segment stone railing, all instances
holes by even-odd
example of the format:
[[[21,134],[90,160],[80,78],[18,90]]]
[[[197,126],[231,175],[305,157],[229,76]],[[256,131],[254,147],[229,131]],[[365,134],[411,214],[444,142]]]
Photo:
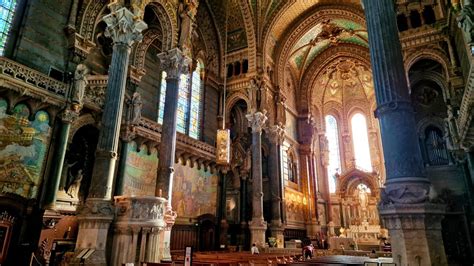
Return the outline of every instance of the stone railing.
[[[474,136],[472,136],[474,132],[474,126],[472,122],[474,110],[473,111],[474,99],[474,63],[471,63],[471,69],[467,80],[466,85],[459,112],[459,117],[457,123],[458,129],[461,145],[467,148],[471,148],[472,145],[474,145]]]
[[[192,163],[198,162],[198,164],[209,165],[214,164],[215,160],[215,156],[216,148],[206,143],[192,138],[186,135],[181,133],[177,133],[177,137],[176,150],[177,157],[187,158],[191,159]],[[152,120],[144,118],[141,118],[135,130],[138,136],[149,140],[158,144],[161,140],[161,130],[162,126],[156,122]]]
[[[4,57],[0,57],[0,85],[9,89],[17,91],[23,95],[27,95],[55,105],[60,105],[65,102],[68,91],[68,85],[60,81],[54,79],[44,74]]]

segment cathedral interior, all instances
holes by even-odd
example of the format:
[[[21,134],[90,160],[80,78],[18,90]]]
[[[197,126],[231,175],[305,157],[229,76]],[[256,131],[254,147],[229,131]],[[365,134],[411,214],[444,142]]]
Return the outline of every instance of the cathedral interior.
[[[373,252],[393,259],[394,265],[474,265],[474,37],[474,2],[468,0],[51,0],[5,0],[0,2],[0,265],[138,265],[177,260],[188,246],[197,254],[214,251],[244,254],[255,244],[263,253],[291,251],[301,252],[301,243],[313,243],[317,254],[358,256]]]

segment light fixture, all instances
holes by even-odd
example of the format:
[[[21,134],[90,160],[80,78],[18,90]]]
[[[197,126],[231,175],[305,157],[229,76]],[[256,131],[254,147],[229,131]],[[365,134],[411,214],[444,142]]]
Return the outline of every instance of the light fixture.
[[[219,165],[228,165],[230,162],[230,145],[231,141],[230,136],[230,130],[225,128],[226,124],[226,93],[227,75],[224,73],[223,94],[222,121],[222,128],[217,130],[216,143],[217,143],[216,148],[216,163]],[[227,33],[228,11],[227,13],[228,4],[227,6],[228,1],[226,1],[225,14],[225,22],[224,59],[224,69],[226,65],[227,43]]]

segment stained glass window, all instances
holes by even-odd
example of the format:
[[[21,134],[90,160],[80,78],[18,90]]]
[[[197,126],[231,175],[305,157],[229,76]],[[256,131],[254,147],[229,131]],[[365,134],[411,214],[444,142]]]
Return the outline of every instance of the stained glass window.
[[[177,112],[177,131],[181,133],[186,134],[186,126],[188,121],[189,113],[188,111],[189,105],[190,90],[189,85],[189,75],[182,74],[180,77],[179,86],[179,92]]]
[[[17,2],[16,0],[0,0],[0,35],[1,33],[0,42],[0,55],[3,55],[6,44],[10,30]]]
[[[327,169],[328,178],[329,184],[329,189],[330,193],[336,193],[336,182],[335,175],[341,172],[341,168],[340,153],[338,135],[338,130],[337,121],[334,116],[329,115],[325,117],[326,129],[326,137],[328,141],[329,157],[329,163]]]
[[[166,86],[166,78],[167,74],[164,70],[162,73],[160,88],[159,103],[158,119],[158,123],[162,124],[163,122],[164,108],[165,104]]]
[[[201,106],[200,107],[202,87],[201,76],[202,66],[199,62],[196,69],[192,74],[191,98],[190,105],[190,117],[189,136],[198,140],[200,131],[199,122],[200,124]]]
[[[372,170],[369,141],[368,138],[367,125],[365,116],[359,113],[357,113],[352,117],[351,122],[353,143],[354,147],[354,151],[355,161],[356,167],[364,171],[371,172]]]
[[[202,94],[202,88],[203,84],[201,78],[201,73],[203,70],[203,66],[199,63],[195,71],[191,75],[181,74],[179,82],[179,89],[177,107],[177,131],[184,134],[189,134],[191,138],[199,139],[200,135],[201,106]],[[167,73],[163,71],[162,73],[160,89],[158,115],[158,123],[162,124],[163,122],[166,90],[166,81]]]

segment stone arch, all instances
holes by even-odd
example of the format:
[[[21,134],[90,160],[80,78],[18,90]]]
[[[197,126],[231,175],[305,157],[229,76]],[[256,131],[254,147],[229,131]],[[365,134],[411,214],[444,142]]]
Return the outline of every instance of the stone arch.
[[[247,108],[250,106],[249,100],[247,96],[242,92],[236,92],[232,94],[226,99],[226,108],[225,106],[226,114],[226,121],[230,121],[230,114],[233,107],[239,100],[242,100],[246,102]]]
[[[108,1],[106,0],[92,0],[87,3],[84,3],[79,13],[79,19],[77,19],[76,26],[80,35],[85,39],[95,43],[94,38],[94,34],[96,30],[96,27],[102,19],[102,15],[107,7]]]
[[[424,72],[423,75],[417,75],[412,77],[412,79],[409,79],[409,92],[411,95],[412,89],[412,87],[416,87],[416,86],[419,82],[426,81],[432,81],[437,84],[440,88],[442,92],[445,103],[450,97],[451,99],[451,93],[450,93],[448,84],[443,76],[439,73],[433,72],[434,71],[430,71],[428,72]]]
[[[145,62],[146,52],[151,44],[157,39],[163,37],[163,33],[162,35],[163,30],[158,29],[155,27],[146,30],[143,35],[143,41],[141,42],[135,47],[132,58],[131,63],[139,70],[145,71]],[[163,49],[162,47],[162,51],[164,51]]]
[[[361,171],[357,169],[352,169],[341,174],[338,178],[338,185],[336,190],[336,194],[347,196],[354,191],[355,188],[361,183],[365,184],[371,190],[371,194],[376,197],[379,197],[379,188],[377,178],[374,173],[368,173]]]
[[[329,18],[342,18],[357,22],[362,25],[365,25],[365,17],[362,11],[347,5],[336,4],[334,5],[322,5],[310,10],[297,21],[292,27],[287,30],[288,34],[282,37],[281,46],[276,47],[274,59],[275,65],[278,66],[274,74],[275,76],[274,80],[276,80],[278,84],[283,84],[284,80],[285,70],[287,60],[291,52],[291,50],[294,45],[306,32],[319,23]],[[264,38],[264,47],[266,47],[266,43],[271,38],[267,34]],[[302,98],[303,94],[299,97]],[[266,54],[269,51],[265,51]]]
[[[315,97],[313,94],[316,89],[316,82],[318,77],[325,68],[339,58],[345,57],[357,60],[370,69],[370,55],[368,49],[357,45],[345,44],[329,48],[318,56],[318,60],[313,61],[304,74],[304,77],[300,84],[298,93],[300,101],[297,105],[301,108],[307,108],[309,104],[309,101],[313,102]]]
[[[247,40],[248,58],[248,72],[252,72],[257,70],[257,43],[253,17],[251,7],[249,1],[240,1],[241,10],[245,28]]]
[[[445,134],[447,134],[445,124],[446,126],[446,123],[442,118],[438,117],[426,117],[424,118],[418,122],[417,126],[417,130],[418,136],[423,137],[427,128],[430,126],[433,126],[439,129]]]
[[[88,114],[84,114],[82,115],[71,124],[70,132],[69,143],[73,141],[72,140],[77,131],[81,128],[87,125],[92,125],[95,127],[97,127],[97,122],[93,115],[92,116],[89,112]]]
[[[449,80],[450,70],[449,72],[450,66],[450,59],[441,51],[437,49],[427,48],[423,49],[417,49],[405,56],[404,61],[405,68],[407,75],[414,64],[423,59],[429,59],[439,63],[442,66],[446,76],[445,78]]]

